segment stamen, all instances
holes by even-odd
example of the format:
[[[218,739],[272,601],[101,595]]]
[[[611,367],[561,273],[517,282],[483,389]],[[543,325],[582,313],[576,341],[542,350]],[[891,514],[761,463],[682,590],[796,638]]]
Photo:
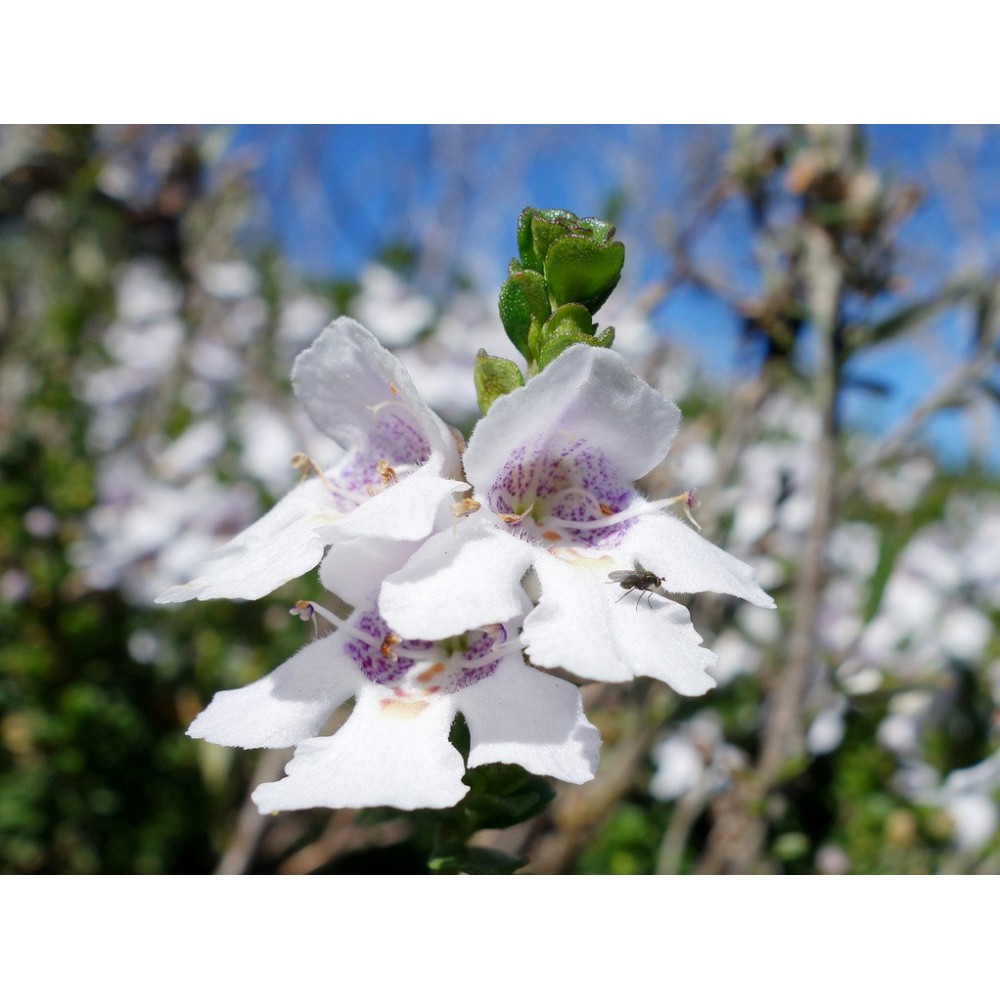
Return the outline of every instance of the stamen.
[[[684,511],[685,515],[699,532],[704,531],[694,517],[692,512],[699,504],[696,497],[696,493],[694,489],[689,489],[677,498],[682,501]]]
[[[308,600],[298,600],[289,613],[307,622],[317,616],[356,639],[379,651],[380,655],[393,662],[397,662],[398,656],[394,649],[405,641],[397,634],[390,631],[379,639],[359,630],[322,606]],[[476,667],[495,662],[503,657],[507,651],[518,646],[517,642],[496,642],[507,638],[506,630],[499,624],[482,626],[481,630],[494,638],[494,644],[489,651],[473,659],[463,659],[463,653],[457,652],[444,658],[451,666],[464,669]],[[426,671],[428,661],[435,662],[441,659],[441,643],[434,643],[427,649],[403,649],[406,659],[415,661],[414,667]]]
[[[682,501],[686,516],[697,526],[689,510],[694,506],[693,491],[688,490],[683,494],[667,499],[647,502],[610,515],[587,520],[575,521],[547,515],[542,519],[546,525],[551,524],[582,530],[613,525],[636,518],[646,513],[664,509]]]
[[[311,620],[314,616],[315,612],[315,607],[309,602],[304,600],[300,600],[288,611],[292,615],[298,617],[303,621]]]
[[[382,481],[384,487],[397,483],[399,480],[395,471],[392,467],[388,459],[382,459],[376,465],[376,470]]]
[[[321,468],[311,457],[302,452],[297,452],[291,456],[291,465],[295,470],[300,472],[305,480],[311,471],[323,482],[326,487],[332,491],[334,489]]]
[[[518,642],[510,642],[492,647],[490,651],[480,656],[470,660],[462,659],[458,653],[451,657],[449,662],[454,666],[458,666],[464,669],[471,668],[495,662],[503,657],[507,651],[518,646]]]
[[[451,510],[453,517],[458,518],[470,515],[481,509],[481,503],[471,498],[463,498],[451,504]]]
[[[413,413],[408,404],[401,399],[387,399],[375,404],[370,404],[365,407],[376,415],[384,408],[394,406],[402,408],[406,413],[412,417]],[[390,387],[390,390],[395,387]]]
[[[498,513],[498,515],[502,521],[508,524],[519,524],[526,517],[530,514],[534,506],[534,500],[526,510],[519,514]]]
[[[344,489],[333,484],[325,474],[322,469],[311,457],[304,453],[298,452],[291,457],[291,466],[302,473],[304,479],[311,473],[315,474],[321,481],[329,492],[333,495],[349,501],[357,507],[365,498],[358,494]]]
[[[372,647],[381,649],[379,640],[353,626],[346,621],[341,619],[327,609],[313,602],[300,599],[290,610],[290,614],[299,617],[304,621],[310,620],[317,615],[332,625],[354,638]]]

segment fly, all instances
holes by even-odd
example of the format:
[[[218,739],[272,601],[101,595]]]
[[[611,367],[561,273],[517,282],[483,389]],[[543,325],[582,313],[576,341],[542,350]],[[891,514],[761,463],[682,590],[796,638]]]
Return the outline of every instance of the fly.
[[[635,561],[633,570],[624,570],[609,572],[609,582],[618,583],[626,592],[615,603],[622,600],[634,591],[640,591],[640,597],[637,602],[636,609],[641,601],[642,593],[646,593],[649,606],[652,611],[651,597],[654,592],[661,595],[662,578],[642,566],[639,562]]]

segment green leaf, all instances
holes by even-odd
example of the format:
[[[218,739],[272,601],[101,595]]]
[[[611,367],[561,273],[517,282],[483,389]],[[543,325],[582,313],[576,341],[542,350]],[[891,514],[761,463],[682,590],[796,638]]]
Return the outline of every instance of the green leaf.
[[[542,370],[565,350],[577,343],[583,343],[593,347],[607,348],[612,345],[614,338],[614,327],[607,327],[599,334],[591,336],[567,335],[556,336],[544,342],[538,358],[538,371]]]
[[[531,230],[534,256],[541,262],[545,261],[552,245],[572,232],[572,225],[577,222],[577,217],[569,212],[555,209],[536,212],[531,221]],[[537,270],[543,270],[541,265]]]
[[[471,769],[466,773],[465,780],[472,790],[462,804],[475,830],[484,829],[505,828],[524,821],[542,812],[554,797],[554,793],[546,781],[529,773],[518,765],[502,764],[490,764]]]
[[[558,336],[576,336],[582,339],[588,339],[592,337],[596,329],[596,325],[592,320],[590,312],[583,306],[577,303],[570,303],[559,307],[543,325],[541,342],[543,347],[548,339]]]
[[[545,261],[545,274],[551,298],[557,305],[576,301],[594,313],[604,303],[619,282],[624,261],[624,246],[620,241],[604,245],[586,236],[572,235],[554,242],[549,249]]]
[[[434,856],[429,859],[428,868],[433,872],[440,874],[504,875],[513,873],[526,864],[525,859],[511,856],[498,851],[484,848],[468,847],[457,851]]]
[[[524,378],[517,364],[511,360],[488,355],[483,349],[477,353],[474,370],[474,380],[480,409],[483,414],[487,412],[494,401],[501,396],[510,392],[524,384]]]
[[[529,375],[537,374],[537,359],[541,353],[544,336],[544,329],[543,324],[536,320],[532,320],[529,330],[528,339],[528,344],[532,359],[534,359],[533,365],[529,367]]]
[[[537,210],[531,207],[526,207],[519,216],[517,228],[517,240],[518,250],[523,267],[541,273],[543,265],[543,259],[536,254],[533,243],[532,230],[532,220]]]
[[[528,206],[523,210],[518,221],[517,240],[520,259],[519,268],[542,272],[547,253],[554,242],[570,235],[589,237],[600,243],[607,243],[613,237],[614,227],[612,223],[592,217],[581,219],[571,212],[560,209],[539,210]]]
[[[598,218],[588,217],[583,219],[579,220],[579,227],[586,230],[591,236],[594,239],[601,243],[607,243],[612,239],[615,233],[615,227],[613,223]]]
[[[537,318],[540,322],[546,320],[550,314],[549,297],[544,278],[535,271],[514,271],[501,288],[499,300],[499,313],[508,337],[521,354],[529,361],[533,359],[528,342],[529,329],[532,318]]]

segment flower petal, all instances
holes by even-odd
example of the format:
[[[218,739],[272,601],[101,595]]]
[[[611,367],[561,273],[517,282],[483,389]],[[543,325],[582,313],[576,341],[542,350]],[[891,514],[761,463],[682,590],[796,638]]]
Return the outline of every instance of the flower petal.
[[[628,569],[637,561],[662,579],[662,588],[671,593],[683,594],[710,591],[737,596],[761,607],[770,609],[776,606],[772,598],[762,590],[757,582],[752,568],[711,543],[696,531],[668,513],[651,513],[639,518],[623,539],[619,554]]]
[[[287,778],[258,786],[252,796],[261,813],[314,807],[351,808],[386,805],[402,809],[442,808],[456,804],[469,790],[461,781],[464,771],[463,758],[447,739],[456,708],[449,698],[439,697],[422,701],[397,699],[378,685],[366,685],[360,693],[354,711],[344,725],[335,735],[302,741],[286,768]]]
[[[702,647],[685,608],[662,597],[642,591],[627,596],[609,583],[606,570],[614,567],[610,560],[561,558],[544,553],[535,562],[542,591],[538,606],[526,619],[521,639],[532,662],[543,667],[562,667],[581,678],[617,682],[645,675],[664,681],[682,695],[699,695],[716,685],[707,670],[718,662],[714,654]]]
[[[467,490],[467,484],[443,478],[432,473],[428,465],[370,498],[338,520],[325,533],[329,540],[335,534],[345,534],[403,540],[421,540],[432,531],[443,504],[457,491]]]
[[[486,492],[492,486],[518,446],[544,440],[561,431],[584,441],[590,449],[612,457],[624,481],[638,479],[664,458],[678,430],[681,415],[677,407],[637,377],[622,358],[613,351],[582,346],[571,347],[523,387],[499,398],[477,425],[464,456],[465,471],[478,492]]]
[[[434,640],[461,634],[489,623],[504,622],[523,613],[525,596],[519,582],[533,559],[534,549],[530,544],[481,518],[472,518],[451,529],[443,531],[427,540],[401,570],[388,577],[383,585],[379,601],[379,612],[391,628],[404,637]]]
[[[324,545],[316,530],[327,520],[322,514],[326,497],[325,488],[319,480],[311,479],[297,486],[266,514],[214,553],[204,573],[191,582],[170,588],[156,598],[158,604],[215,598],[254,599],[264,596],[286,582],[299,576],[316,566],[322,557]]]
[[[354,694],[362,681],[357,671],[343,661],[340,651],[343,641],[339,635],[332,635],[309,644],[268,675],[242,689],[218,692],[208,707],[199,714],[188,729],[187,735],[221,745],[247,748],[286,747],[319,733],[335,709]]]
[[[354,607],[374,605],[382,582],[389,574],[398,570],[419,547],[419,542],[362,537],[338,540],[337,544],[330,549],[320,565],[320,580],[324,588]]]
[[[380,414],[385,406],[397,408],[407,427],[424,438],[435,458],[431,463],[435,471],[448,475],[457,474],[459,467],[457,447],[449,428],[422,402],[404,366],[360,323],[347,317],[340,317],[328,326],[314,343],[297,357],[292,369],[292,379],[296,394],[317,427],[345,448],[366,449],[377,429]]]
[[[455,694],[454,701],[468,723],[471,739],[468,763],[470,767],[496,762],[518,764],[532,772],[579,784],[592,779],[597,770],[601,740],[598,731],[584,716],[580,693],[573,684],[525,666],[519,655],[507,657],[492,675]]]

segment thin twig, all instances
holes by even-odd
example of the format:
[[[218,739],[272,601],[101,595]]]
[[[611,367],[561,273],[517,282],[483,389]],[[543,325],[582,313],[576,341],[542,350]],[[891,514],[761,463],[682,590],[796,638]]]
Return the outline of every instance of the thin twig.
[[[824,556],[833,518],[838,435],[837,404],[839,385],[839,368],[835,341],[839,319],[842,277],[839,263],[825,234],[812,230],[807,241],[813,316],[817,335],[817,402],[821,417],[821,433],[817,448],[815,506],[795,590],[795,608],[788,646],[788,658],[769,705],[758,770],[758,778],[765,789],[772,787],[787,761],[802,751],[804,735],[804,706],[808,675],[816,644],[815,633],[824,576]]]
[[[838,501],[842,501],[856,492],[866,476],[877,467],[899,455],[928,418],[938,411],[963,401],[968,390],[976,383],[985,379],[997,363],[996,352],[992,348],[980,352],[972,359],[957,368],[937,387],[912,409],[902,423],[893,432],[874,445],[866,455],[858,461],[842,481],[837,492]]]
[[[261,815],[248,794],[240,810],[232,837],[217,866],[215,874],[224,875],[243,874],[249,869],[265,827],[270,820],[269,816]],[[291,750],[270,750],[262,752],[249,787],[253,789],[263,782],[275,781],[281,777],[286,763],[291,758]]]

